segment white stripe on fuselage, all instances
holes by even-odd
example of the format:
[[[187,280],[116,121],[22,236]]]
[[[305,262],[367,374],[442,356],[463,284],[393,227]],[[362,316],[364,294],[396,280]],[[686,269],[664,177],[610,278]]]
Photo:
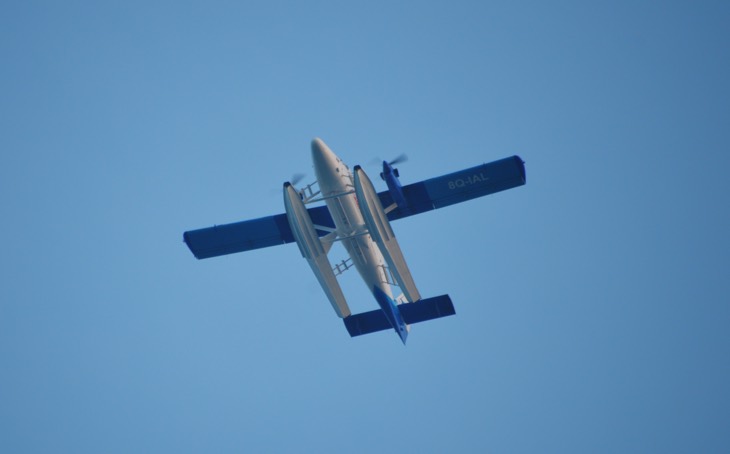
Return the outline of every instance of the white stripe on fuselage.
[[[343,238],[342,242],[362,278],[370,291],[377,287],[381,290],[392,299],[392,293],[389,285],[385,282],[384,265],[384,259],[376,244],[371,238],[369,234],[346,238],[363,231],[365,224],[354,193],[326,199],[326,204],[335,224],[338,237]],[[312,144],[312,158],[319,187],[323,197],[327,197],[354,191],[352,176],[350,170],[340,158],[335,155],[321,139],[313,139]]]

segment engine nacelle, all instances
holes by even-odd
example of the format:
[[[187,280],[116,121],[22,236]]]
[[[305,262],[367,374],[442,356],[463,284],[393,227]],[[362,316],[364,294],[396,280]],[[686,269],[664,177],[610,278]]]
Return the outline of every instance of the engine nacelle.
[[[393,200],[401,210],[407,210],[407,205],[406,200],[403,193],[402,186],[399,180],[399,174],[398,169],[394,168],[389,162],[383,160],[383,170],[380,176],[386,183],[390,194]]]

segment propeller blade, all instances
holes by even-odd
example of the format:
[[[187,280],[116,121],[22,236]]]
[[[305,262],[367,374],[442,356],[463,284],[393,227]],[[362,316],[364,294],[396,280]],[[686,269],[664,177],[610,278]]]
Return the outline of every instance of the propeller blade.
[[[389,163],[391,166],[396,165],[407,161],[408,159],[407,155],[404,153],[391,160]]]
[[[293,175],[292,176],[290,180],[290,181],[293,186],[296,186],[298,183],[302,181],[302,180],[305,176],[305,174],[301,173],[297,173]]]

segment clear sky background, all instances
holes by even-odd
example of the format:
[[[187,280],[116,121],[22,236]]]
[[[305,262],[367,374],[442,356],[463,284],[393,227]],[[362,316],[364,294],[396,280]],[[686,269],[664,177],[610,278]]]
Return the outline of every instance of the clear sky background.
[[[729,2],[318,2],[10,2],[0,7],[0,239],[0,451],[8,453],[364,452],[730,452],[730,177],[730,35]],[[392,331],[350,339],[294,244],[198,262],[182,242],[182,231],[283,212],[281,183],[302,171],[311,179],[310,140],[319,135],[348,165],[362,164],[375,177],[372,160],[407,153],[410,160],[399,167],[405,184],[519,153],[526,162],[527,186],[397,222],[393,226],[422,295],[451,294],[457,316],[413,326],[406,348]],[[355,311],[373,310],[377,305],[354,271],[341,281]],[[333,262],[346,256],[340,245],[332,250]]]

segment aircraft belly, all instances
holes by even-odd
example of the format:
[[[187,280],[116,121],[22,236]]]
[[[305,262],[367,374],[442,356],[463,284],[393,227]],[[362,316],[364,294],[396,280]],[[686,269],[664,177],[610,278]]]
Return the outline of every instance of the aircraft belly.
[[[337,230],[338,236],[346,239],[342,241],[358,272],[368,288],[372,293],[376,287],[392,298],[392,291],[386,281],[382,266],[385,262],[380,250],[369,235],[350,237],[359,229],[363,229],[364,221],[355,196],[351,195],[330,199],[326,201]],[[345,192],[349,189],[343,183],[342,187],[328,189],[333,192]]]
[[[392,291],[389,284],[385,280],[384,267],[384,260],[376,244],[370,238],[368,234],[364,236],[343,241],[344,245],[361,277],[370,291],[374,292],[376,288],[392,298]]]
[[[380,251],[369,235],[365,235],[347,238],[363,226],[364,222],[355,198],[352,194],[340,198],[328,200],[328,205],[340,237],[346,238],[343,243],[356,268],[370,291],[377,287],[387,294],[392,296],[389,286],[384,280],[382,268],[384,260]]]
[[[369,290],[375,294],[379,292],[392,298],[392,291],[385,278],[385,272],[383,267],[385,263],[382,253],[369,234],[359,235],[365,228],[365,223],[357,199],[354,194],[353,177],[346,165],[322,143],[317,142],[313,148],[313,158],[315,170],[322,195],[327,198],[325,202],[335,225],[336,231],[359,273]],[[339,194],[344,194],[338,197],[332,197]]]

